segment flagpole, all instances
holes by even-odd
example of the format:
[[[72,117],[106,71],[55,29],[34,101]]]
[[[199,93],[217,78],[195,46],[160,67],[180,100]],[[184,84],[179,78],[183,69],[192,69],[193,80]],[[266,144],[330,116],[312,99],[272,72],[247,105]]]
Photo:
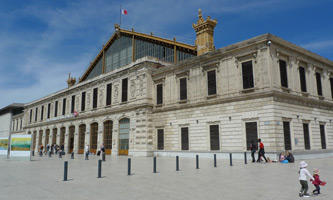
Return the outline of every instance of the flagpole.
[[[120,7],[120,15],[119,28],[121,27],[121,4]]]

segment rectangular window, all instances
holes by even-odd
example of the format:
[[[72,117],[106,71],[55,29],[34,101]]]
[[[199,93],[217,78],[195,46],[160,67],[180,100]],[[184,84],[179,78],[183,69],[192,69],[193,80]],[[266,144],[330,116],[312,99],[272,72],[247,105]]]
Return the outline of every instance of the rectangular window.
[[[85,111],[85,106],[86,92],[82,92],[81,106],[81,111]]]
[[[317,94],[320,96],[324,95],[322,93],[321,75],[319,72],[316,72],[315,76],[316,75],[317,90]]]
[[[38,110],[38,108],[36,108],[35,111],[35,122],[37,122]]]
[[[51,110],[50,112],[51,106],[50,102],[48,105],[48,109],[47,118],[48,120],[50,118],[50,114]]]
[[[320,125],[320,129],[321,143],[322,149],[326,149],[326,144],[325,129],[325,125]]]
[[[284,120],[283,124],[284,136],[284,142],[285,150],[291,150],[291,141],[290,126],[290,122],[285,122]]]
[[[106,105],[111,105],[112,95],[112,84],[110,83],[111,84],[107,84],[107,90],[106,101]]]
[[[243,89],[253,88],[254,87],[253,70],[252,61],[250,61],[242,63],[242,69],[243,85]]]
[[[301,91],[303,92],[307,92],[306,83],[306,79],[305,68],[300,66],[299,69],[300,81],[301,87]]]
[[[247,150],[250,150],[251,148],[251,141],[252,141],[256,144],[258,139],[257,130],[257,122],[247,122],[245,123],[246,133],[246,138]]]
[[[188,127],[183,127],[185,128],[181,128],[181,149],[184,150],[189,150],[189,142],[188,131]]]
[[[159,105],[163,103],[163,86],[162,84],[158,84],[156,87],[156,93],[157,97],[156,95],[157,103]]]
[[[164,150],[164,129],[158,129],[158,137],[157,135],[158,141],[158,150]]]
[[[22,122],[23,120],[21,118],[20,125],[20,130],[22,130]]]
[[[41,109],[41,122],[43,120],[44,106],[42,106]]]
[[[63,104],[62,115],[65,115],[66,111],[66,98],[63,99]]]
[[[330,80],[331,92],[331,96],[333,100],[333,78],[331,76]]]
[[[122,102],[126,102],[127,101],[128,91],[128,78],[126,78],[122,80]]]
[[[219,125],[210,125],[210,146],[211,150],[220,150],[220,146],[219,131]]]
[[[30,119],[29,121],[31,124],[32,120],[32,108],[30,111]]]
[[[180,100],[187,100],[187,78],[181,78],[180,81]]]
[[[287,88],[288,88],[288,83],[287,70],[287,66],[286,61],[280,60],[279,59],[280,71],[281,86]]]
[[[212,95],[216,94],[216,75],[215,70],[214,70],[207,72],[208,90],[208,95]]]
[[[54,117],[57,117],[57,115],[58,109],[57,111],[58,107],[58,101],[55,101],[55,108]]]
[[[98,92],[98,88],[94,88],[93,93],[93,108],[97,108],[97,102]]]
[[[310,143],[309,128],[309,124],[304,123],[303,125],[304,141],[305,150],[310,150]]]
[[[72,95],[71,100],[71,113],[74,113],[75,109],[75,95]]]

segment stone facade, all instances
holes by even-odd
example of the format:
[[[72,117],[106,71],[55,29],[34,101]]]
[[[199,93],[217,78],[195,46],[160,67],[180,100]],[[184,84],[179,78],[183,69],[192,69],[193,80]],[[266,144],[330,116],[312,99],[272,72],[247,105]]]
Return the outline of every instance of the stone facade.
[[[37,135],[35,140],[38,145],[52,142],[56,130],[56,143],[63,143],[60,138],[64,138],[65,151],[70,151],[69,127],[74,127],[73,151],[79,153],[79,133],[80,125],[86,125],[84,144],[91,144],[92,124],[97,123],[97,151],[104,140],[105,122],[112,120],[112,155],[118,155],[120,146],[121,119],[129,119],[128,154],[138,156],[171,156],[176,154],[189,155],[196,153],[221,153],[236,152],[241,153],[248,150],[248,125],[253,124],[257,138],[262,138],[267,152],[275,155],[289,148],[294,152],[316,151],[329,152],[333,147],[333,106],[332,95],[333,62],[270,34],[266,34],[232,45],[174,64],[167,63],[150,57],[140,59],[128,65],[73,86],[25,105],[24,128],[26,133]],[[301,91],[300,66],[305,68],[306,91]],[[107,105],[107,86],[112,82],[111,105]],[[124,92],[123,79],[127,79],[126,102],[122,99]],[[186,98],[182,97],[180,82],[185,83]],[[86,92],[85,109],[82,110],[82,92]],[[97,105],[94,109],[94,91],[97,87]],[[250,75],[244,72],[250,62],[252,71]],[[183,129],[188,132],[188,143],[183,137]],[[212,136],[212,130],[217,127],[218,135]],[[286,77],[283,81],[282,69],[286,70]],[[71,112],[72,103],[78,116]],[[158,130],[162,130],[163,138],[159,138]],[[57,118],[54,114],[57,100]],[[319,95],[318,83],[323,91]],[[286,62],[286,68],[281,67],[282,62]],[[50,103],[50,117],[48,118],[48,107]],[[188,145],[188,150],[183,150],[184,144]],[[34,122],[36,111],[39,117]],[[43,119],[40,113],[43,105]],[[289,140],[291,147],[285,147]],[[286,141],[286,134],[290,136]],[[45,136],[50,137],[46,141]]]

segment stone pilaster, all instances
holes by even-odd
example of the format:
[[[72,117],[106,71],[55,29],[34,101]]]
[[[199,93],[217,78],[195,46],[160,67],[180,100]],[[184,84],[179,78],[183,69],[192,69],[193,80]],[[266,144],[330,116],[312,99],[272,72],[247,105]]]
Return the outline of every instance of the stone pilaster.
[[[67,126],[65,126],[65,131],[64,146],[64,151],[67,152],[68,152],[69,148],[68,146],[69,144],[69,127]]]

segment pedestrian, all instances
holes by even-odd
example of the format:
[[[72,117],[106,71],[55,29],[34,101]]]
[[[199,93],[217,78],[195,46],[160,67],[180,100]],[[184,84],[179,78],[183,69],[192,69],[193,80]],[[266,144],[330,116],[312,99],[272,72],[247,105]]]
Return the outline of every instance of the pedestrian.
[[[64,156],[63,152],[64,154],[64,143],[62,143],[61,148],[61,152]]]
[[[308,189],[307,175],[310,179],[310,180],[314,180],[314,179],[306,168],[308,165],[305,161],[301,161],[300,163],[299,178],[301,186],[301,188],[299,194],[300,197],[309,197],[309,194],[307,193]]]
[[[89,150],[89,145],[86,145],[85,152],[86,156],[85,157],[86,160],[88,160]]]
[[[256,151],[256,146],[253,140],[251,140],[251,145],[250,149],[251,151],[252,163],[256,162],[255,161],[255,155],[254,155]]]
[[[53,154],[54,146],[55,145],[51,144],[51,154]]]
[[[261,159],[262,156],[265,160],[267,164],[267,160],[265,156],[264,145],[261,141],[260,137],[258,140],[259,144],[258,158],[257,161],[259,163]]]
[[[101,148],[102,153],[105,153],[105,150],[104,143],[102,143],[100,148]]]
[[[314,185],[316,189],[314,191],[313,189],[313,194],[315,195],[319,195],[320,193],[320,185],[324,185],[323,186],[327,183],[322,181],[321,181],[319,177],[319,172],[320,174],[319,168],[318,170],[317,168],[313,170],[313,176],[314,180],[312,180],[312,182]]]

